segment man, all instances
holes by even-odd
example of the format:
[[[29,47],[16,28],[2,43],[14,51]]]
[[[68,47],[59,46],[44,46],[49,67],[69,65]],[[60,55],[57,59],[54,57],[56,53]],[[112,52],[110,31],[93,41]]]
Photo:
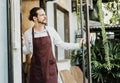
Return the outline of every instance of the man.
[[[35,7],[31,9],[29,17],[29,20],[34,22],[34,26],[26,31],[24,35],[23,42],[23,50],[24,54],[32,53],[31,59],[30,74],[30,78],[29,83],[58,83],[58,74],[56,62],[53,52],[53,50],[51,50],[55,47],[52,45],[55,45],[64,49],[76,49],[81,47],[82,43],[83,40],[80,41],[80,43],[69,43],[63,42],[58,34],[55,30],[54,28],[46,26],[47,20],[47,18],[43,9],[38,7]]]

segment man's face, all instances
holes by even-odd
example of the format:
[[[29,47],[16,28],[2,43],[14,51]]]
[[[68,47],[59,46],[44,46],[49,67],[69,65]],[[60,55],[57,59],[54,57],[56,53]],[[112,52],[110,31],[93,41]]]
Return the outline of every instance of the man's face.
[[[42,9],[41,9],[37,11],[37,19],[38,23],[45,24],[47,24],[47,18],[44,10]]]

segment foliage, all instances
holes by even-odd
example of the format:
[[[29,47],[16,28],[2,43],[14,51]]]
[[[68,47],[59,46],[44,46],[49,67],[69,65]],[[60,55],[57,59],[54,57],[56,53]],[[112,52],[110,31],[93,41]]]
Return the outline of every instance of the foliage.
[[[76,11],[77,19],[77,25],[79,31],[80,28],[80,11],[81,13],[80,8],[79,0],[76,0],[76,5],[77,3],[76,7]]]
[[[109,41],[108,44],[109,48],[109,52],[110,64],[111,70],[109,70],[106,66],[105,60],[104,59],[104,55],[105,55],[103,51],[104,51],[103,45],[101,44],[100,40],[96,42],[95,45],[92,45],[91,48],[92,64],[92,73],[93,83],[118,83],[119,80],[120,82],[120,64],[119,66],[120,62],[120,43],[118,43],[114,41]]]
[[[106,65],[107,65],[105,60],[105,56],[104,49],[105,49],[102,43],[102,40],[95,40],[97,41],[93,44],[92,42],[91,45],[91,58],[92,74],[92,79],[93,83],[119,83],[120,79],[120,42],[112,41],[108,41],[109,52],[110,64],[110,69],[108,69]],[[80,49],[72,51],[72,65],[76,65],[80,67],[82,70],[82,49]],[[87,58],[86,47],[84,52],[85,56],[84,54],[85,58],[85,65],[87,68],[87,60],[86,56]],[[87,69],[86,67],[86,71],[87,73]]]
[[[118,24],[120,24],[120,0],[113,0],[112,2],[104,3],[106,5],[105,8],[106,9],[113,14],[112,15],[112,16],[110,20],[110,24],[115,24],[113,25]]]
[[[104,49],[105,57],[106,66],[110,71],[110,66],[109,53],[108,42],[106,38],[106,33],[104,23],[104,19],[103,21],[104,17],[104,14],[102,10],[102,0],[98,0],[97,3],[99,14],[100,19],[101,27],[102,39],[103,37],[102,41]]]
[[[98,40],[96,40],[95,44],[91,44],[91,58],[92,64],[91,62],[92,70],[92,78],[93,83],[119,83],[120,79],[120,43],[115,41],[108,41],[106,38],[106,33],[103,19],[104,19],[103,15],[102,6],[102,0],[97,0],[97,4],[99,12],[99,20],[100,18],[101,27],[102,39]],[[79,65],[82,69],[82,49],[77,49],[79,50],[74,50],[72,53],[72,65]],[[86,48],[84,52],[85,55],[83,56],[87,57]],[[86,65],[87,67],[87,58],[85,58]],[[115,0],[113,1],[117,1],[119,0]]]
[[[82,58],[81,54],[82,56],[82,52],[81,49],[76,49],[78,50],[73,50],[71,54],[72,55],[71,58],[71,65],[74,65],[72,66],[77,65],[81,65],[80,61],[81,63],[82,61],[81,57]]]

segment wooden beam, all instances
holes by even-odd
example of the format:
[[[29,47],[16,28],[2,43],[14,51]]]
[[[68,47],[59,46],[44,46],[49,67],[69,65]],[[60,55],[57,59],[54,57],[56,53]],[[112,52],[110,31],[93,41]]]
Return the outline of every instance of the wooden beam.
[[[46,9],[46,0],[40,0],[40,7],[44,9],[45,11]]]

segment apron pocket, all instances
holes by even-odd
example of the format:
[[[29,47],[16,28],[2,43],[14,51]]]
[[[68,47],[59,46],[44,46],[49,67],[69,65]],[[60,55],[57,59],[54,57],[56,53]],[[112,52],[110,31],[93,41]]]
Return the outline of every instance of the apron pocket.
[[[49,75],[50,77],[55,76],[55,74],[57,73],[56,69],[57,71],[56,67],[56,63],[55,60],[49,60]]]

